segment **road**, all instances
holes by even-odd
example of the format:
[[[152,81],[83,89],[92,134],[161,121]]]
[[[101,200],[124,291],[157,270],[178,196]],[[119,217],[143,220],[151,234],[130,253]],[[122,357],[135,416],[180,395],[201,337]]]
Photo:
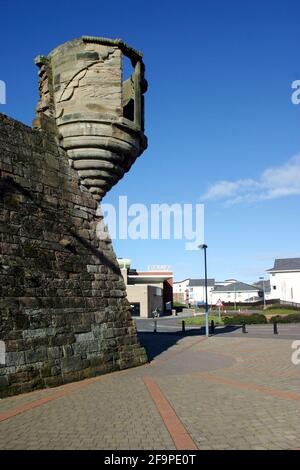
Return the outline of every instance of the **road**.
[[[273,329],[273,324],[247,325],[246,330],[249,337],[269,337],[289,339],[300,339],[300,323],[296,323],[294,324],[278,324],[278,334],[274,336]],[[186,333],[182,333],[182,328],[181,324],[182,320],[192,317],[192,313],[183,315],[157,318],[156,323],[157,334],[164,333],[188,335],[188,336],[205,335],[205,327],[194,326],[185,324]],[[215,328],[215,334],[225,336],[239,336],[243,335],[242,328],[241,326],[223,326]],[[154,332],[154,319],[143,319],[139,317],[134,317],[138,332]]]

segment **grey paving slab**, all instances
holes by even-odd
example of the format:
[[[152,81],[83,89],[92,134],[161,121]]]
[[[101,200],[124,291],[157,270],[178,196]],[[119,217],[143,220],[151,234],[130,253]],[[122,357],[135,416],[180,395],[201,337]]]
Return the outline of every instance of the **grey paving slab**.
[[[300,367],[291,363],[292,339],[216,335],[208,339],[195,335],[179,336],[166,333],[147,339],[153,361],[145,366],[100,377],[95,381],[68,393],[62,397],[0,422],[0,449],[105,449],[109,450],[128,449],[176,449],[173,440],[142,378],[152,377],[176,413],[178,418],[199,449],[295,449],[300,447]],[[57,389],[49,389],[38,393],[0,400],[0,414],[25,405],[40,397],[51,396]]]

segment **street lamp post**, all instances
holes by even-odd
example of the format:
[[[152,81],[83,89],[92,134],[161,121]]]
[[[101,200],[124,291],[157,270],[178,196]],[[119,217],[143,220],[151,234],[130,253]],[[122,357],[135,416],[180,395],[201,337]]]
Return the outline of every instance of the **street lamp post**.
[[[234,310],[236,310],[236,287],[234,284]]]
[[[260,277],[259,279],[263,281],[263,294],[264,310],[266,309],[265,291],[265,281],[264,277]]]
[[[208,338],[209,334],[209,330],[208,313],[208,305],[207,278],[207,258],[206,253],[207,245],[205,244],[201,244],[203,245],[199,245],[198,249],[199,248],[204,250],[204,257],[205,277],[205,309],[206,331],[206,335]]]

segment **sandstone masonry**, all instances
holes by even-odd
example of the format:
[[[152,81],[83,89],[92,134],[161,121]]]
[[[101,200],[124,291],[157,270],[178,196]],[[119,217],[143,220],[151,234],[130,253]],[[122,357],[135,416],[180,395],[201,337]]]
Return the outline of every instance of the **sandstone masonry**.
[[[136,329],[130,314],[130,306],[126,298],[126,289],[109,239],[101,240],[97,238],[96,227],[101,220],[101,214],[97,200],[99,195],[83,184],[76,168],[70,164],[70,156],[64,147],[53,116],[42,113],[48,107],[40,106],[36,129],[32,129],[0,113],[0,339],[6,343],[6,365],[0,365],[0,397],[28,391],[37,388],[53,386],[116,370],[139,365],[147,361],[145,352],[138,342]],[[132,123],[130,133],[139,132]],[[51,112],[56,112],[53,102]],[[48,83],[46,95],[50,92]]]

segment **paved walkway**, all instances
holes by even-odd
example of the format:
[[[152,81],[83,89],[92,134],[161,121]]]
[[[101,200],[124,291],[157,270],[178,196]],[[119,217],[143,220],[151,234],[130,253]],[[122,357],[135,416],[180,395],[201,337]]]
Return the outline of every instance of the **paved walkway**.
[[[0,449],[148,449],[188,450],[221,449],[300,449],[300,367],[291,363],[292,340],[278,337],[261,338],[244,335],[218,335],[208,338],[196,335],[184,336],[170,333],[154,334],[141,332],[141,339],[148,349],[152,362],[142,367],[114,373],[56,388],[38,391],[28,394],[0,400]]]

